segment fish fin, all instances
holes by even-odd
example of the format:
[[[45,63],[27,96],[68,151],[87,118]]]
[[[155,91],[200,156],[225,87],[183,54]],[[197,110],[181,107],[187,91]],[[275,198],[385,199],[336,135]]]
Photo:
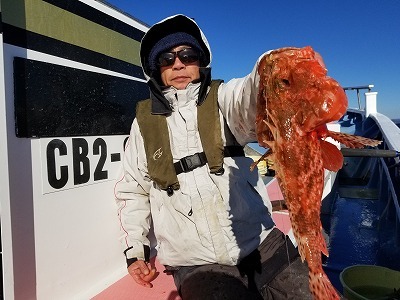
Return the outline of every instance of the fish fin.
[[[257,165],[259,163],[263,160],[267,160],[266,159],[270,154],[271,156],[271,149],[267,149],[267,151],[256,161],[251,164],[250,169],[252,172]]]
[[[322,234],[322,231],[319,235],[318,239],[320,240],[318,242],[320,246],[320,250],[327,258],[329,255],[329,254],[326,244],[326,242]]]
[[[350,148],[362,148],[366,146],[369,146],[374,147],[380,144],[383,141],[380,141],[372,139],[354,135],[345,133],[338,132],[328,131],[327,136],[328,136]]]
[[[342,168],[343,164],[343,156],[339,149],[334,145],[332,143],[322,140],[320,141],[323,166],[324,168],[335,172]]]
[[[274,140],[273,132],[276,132],[276,126],[272,124],[272,123],[265,120],[263,120],[263,121],[268,128],[269,128],[268,137],[270,140]]]
[[[298,244],[298,251],[303,262],[306,260],[308,261],[310,259],[310,248],[309,244],[310,239],[306,237],[296,237],[296,240]],[[329,255],[325,240],[322,234],[323,233],[317,233],[315,237],[317,237],[312,239],[314,240],[315,238],[315,244],[319,245],[319,249],[324,255],[328,257]],[[295,227],[294,229],[293,227],[294,231],[296,231]]]
[[[338,300],[341,298],[340,297],[336,290],[333,286],[328,277],[322,270],[319,272],[314,272],[310,270],[309,275],[309,284],[310,290],[313,295],[315,300]]]

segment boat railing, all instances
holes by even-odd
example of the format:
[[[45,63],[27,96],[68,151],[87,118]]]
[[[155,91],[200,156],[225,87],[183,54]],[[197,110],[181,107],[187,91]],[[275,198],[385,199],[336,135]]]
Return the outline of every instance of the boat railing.
[[[373,120],[378,127],[382,135],[382,149],[387,150],[394,150],[396,154],[391,158],[380,158],[381,171],[380,178],[381,193],[387,197],[388,197],[388,204],[390,208],[390,202],[392,202],[395,208],[397,217],[396,230],[397,241],[400,245],[400,205],[398,196],[400,193],[399,185],[400,179],[400,161],[399,157],[400,147],[400,129],[385,115],[379,113],[375,113],[368,116],[372,120]]]
[[[346,113],[352,117],[350,118],[358,118],[358,122],[363,121],[363,132],[369,127],[376,125],[382,135],[382,139],[384,144],[384,148],[390,150],[400,151],[400,128],[387,116],[377,112],[377,92],[372,92],[371,89],[375,86],[371,84],[370,85],[350,87],[345,87],[344,90],[356,90],[358,99],[360,90],[367,90],[369,91],[364,93],[365,99],[365,104],[364,108],[361,107],[361,103],[359,101],[359,108],[349,108]],[[396,161],[399,162],[399,158],[397,156]],[[365,119],[370,118],[370,121]],[[352,122],[354,125],[357,121],[356,122]]]
[[[368,92],[372,92],[371,91],[374,86],[373,84],[368,84],[370,85],[356,86],[350,87],[346,87],[342,88],[346,91],[356,90],[358,105],[358,109],[361,110],[362,108],[361,106],[360,91],[364,90],[368,90]]]
[[[400,189],[400,160],[399,156],[400,150],[400,129],[390,118],[383,114],[377,112],[377,92],[372,92],[373,85],[365,85],[367,86],[349,87],[343,89],[348,90],[356,90],[358,99],[361,90],[368,90],[364,93],[365,97],[365,106],[364,110],[359,99],[359,108],[347,109],[347,123],[355,126],[355,134],[363,133],[368,137],[374,137],[376,134],[383,142],[379,145],[379,149],[392,153],[391,157],[379,157],[379,177],[380,195],[387,199],[388,206],[381,218],[383,219],[395,213],[397,221],[395,230],[397,238],[397,242],[400,246],[400,205],[399,201]]]

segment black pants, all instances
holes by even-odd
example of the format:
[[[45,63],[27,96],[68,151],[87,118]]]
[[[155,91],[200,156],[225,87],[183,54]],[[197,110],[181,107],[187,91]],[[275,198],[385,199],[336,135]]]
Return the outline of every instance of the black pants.
[[[312,299],[308,286],[308,269],[305,263],[302,263],[296,249],[288,238],[277,229],[274,229],[256,250],[242,260],[238,266],[229,266],[214,264],[208,265],[172,268],[167,266],[165,267],[173,274],[175,283],[180,294],[183,300],[219,300],[224,299],[235,300],[290,299]]]

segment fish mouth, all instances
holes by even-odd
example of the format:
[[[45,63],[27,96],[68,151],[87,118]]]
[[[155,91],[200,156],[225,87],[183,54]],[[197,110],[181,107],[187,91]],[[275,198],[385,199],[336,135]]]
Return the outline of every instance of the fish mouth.
[[[330,91],[324,95],[324,100],[322,108],[322,113],[320,116],[323,120],[324,123],[327,123],[338,120],[344,115],[347,109],[348,103],[347,97],[345,92],[343,88],[334,80],[330,78],[327,82],[329,86],[326,90]]]
[[[330,113],[325,116],[327,120],[327,122],[335,121],[341,118],[345,113],[347,109],[348,104],[348,100],[346,94],[343,89],[338,83],[336,86],[336,90],[333,94],[333,99],[334,99],[332,104],[328,111]]]
[[[335,92],[326,94],[324,98],[323,105],[314,107],[313,114],[309,119],[309,120],[304,123],[304,127],[306,132],[310,132],[314,131],[321,126],[325,124],[330,122],[339,120],[345,113],[347,109],[347,98],[344,92],[341,87],[339,87],[343,92]]]
[[[314,127],[308,132],[314,131],[318,128],[328,123],[339,120],[344,114],[346,110],[346,106],[344,112],[342,109],[343,107],[340,107],[333,112],[321,119],[320,120],[318,123],[317,121]]]

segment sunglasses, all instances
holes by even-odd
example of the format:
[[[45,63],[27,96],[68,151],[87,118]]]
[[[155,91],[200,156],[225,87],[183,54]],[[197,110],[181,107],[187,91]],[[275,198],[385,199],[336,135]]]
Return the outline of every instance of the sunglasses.
[[[173,65],[176,59],[177,56],[181,62],[185,64],[193,63],[199,60],[199,52],[192,48],[186,48],[181,50],[173,52],[167,52],[161,53],[159,57],[158,58],[158,65],[161,67],[169,66]]]

